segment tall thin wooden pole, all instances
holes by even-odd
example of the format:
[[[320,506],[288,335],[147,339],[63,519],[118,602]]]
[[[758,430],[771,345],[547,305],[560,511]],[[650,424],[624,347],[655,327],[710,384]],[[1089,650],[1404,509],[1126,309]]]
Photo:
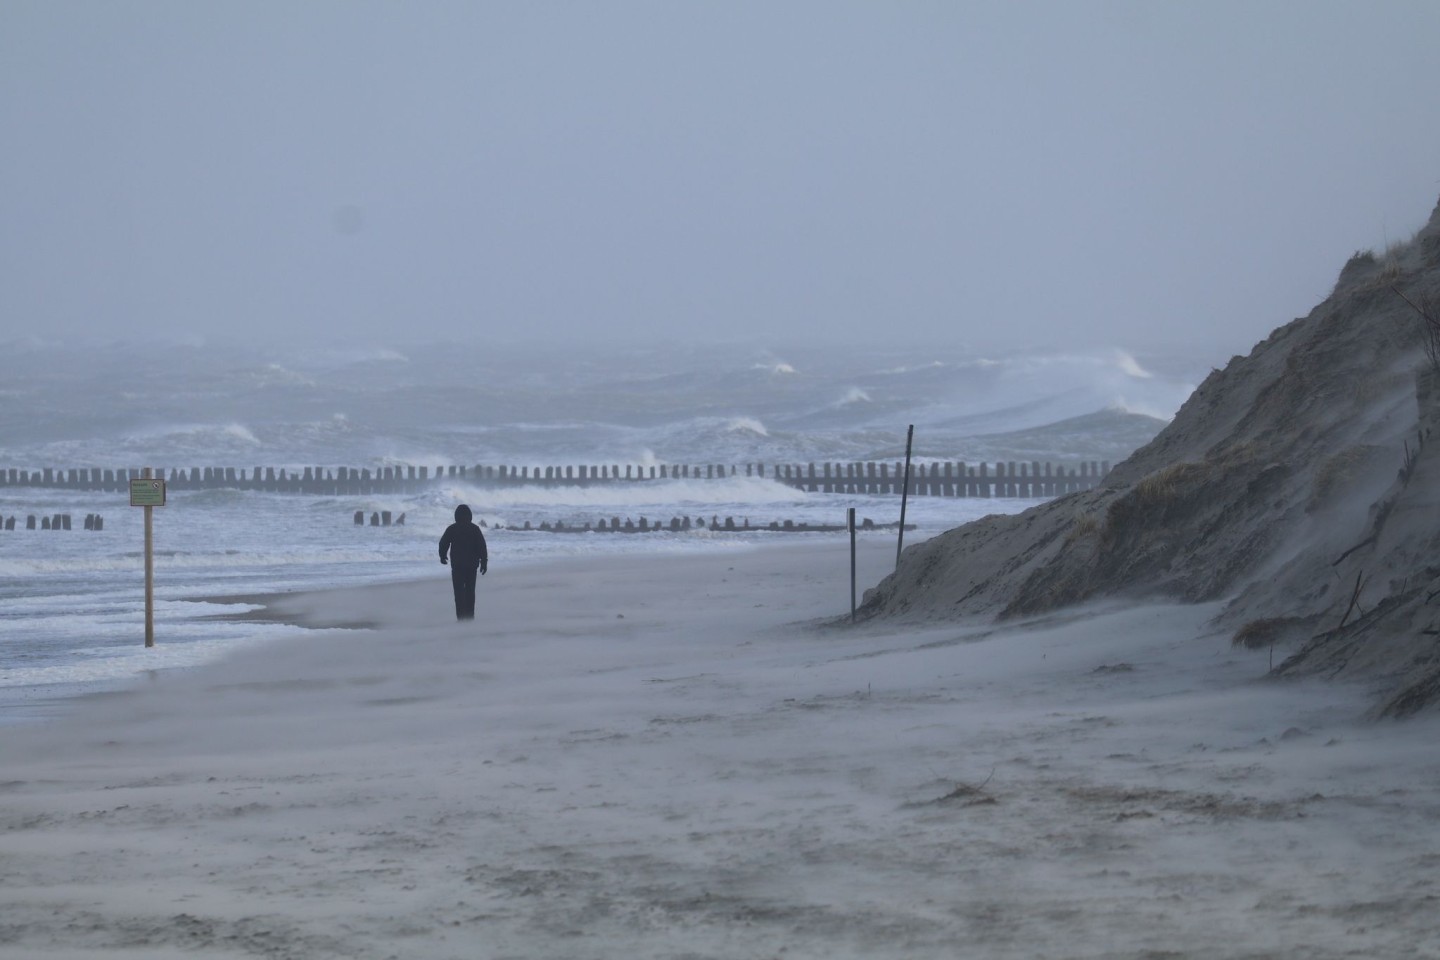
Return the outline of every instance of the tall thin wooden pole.
[[[154,595],[153,588],[154,576],[153,553],[153,507],[148,505],[144,508],[144,552],[145,574],[145,646],[149,648],[154,646]],[[152,478],[152,469],[147,467],[142,470],[142,477],[146,479]]]
[[[897,542],[896,567],[898,571],[903,544],[908,496],[911,474],[911,465],[914,425],[910,424],[907,431],[906,457],[902,489],[902,501]]]
[[[857,510],[853,507],[849,507],[847,513],[847,523],[850,540],[850,594],[852,623],[856,621],[857,615],[856,593],[857,589],[856,556],[856,526],[855,519]]]

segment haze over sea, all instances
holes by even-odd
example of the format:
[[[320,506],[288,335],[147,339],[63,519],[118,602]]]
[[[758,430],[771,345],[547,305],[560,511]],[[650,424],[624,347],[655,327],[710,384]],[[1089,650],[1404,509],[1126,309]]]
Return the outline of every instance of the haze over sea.
[[[677,345],[614,346],[434,344],[274,349],[231,342],[83,344],[28,339],[0,345],[0,469],[255,467],[502,465],[522,466],[795,463],[903,459],[906,427],[915,424],[917,461],[1118,461],[1153,435],[1207,372],[1190,356],[1132,356],[1120,350],[982,356],[959,348]],[[17,530],[0,532],[0,704],[9,720],[42,716],[65,697],[130,681],[145,671],[187,666],[296,628],[206,619],[224,609],[203,598],[440,576],[434,545],[457,502],[467,502],[488,526],[493,568],[484,589],[503,589],[504,569],[564,555],[626,552],[746,551],[776,534],[663,533],[644,537],[558,536],[506,528],[559,521],[575,526],[608,518],[734,517],[737,523],[840,523],[849,507],[881,524],[898,520],[899,498],[810,494],[744,475],[724,480],[659,481],[615,486],[488,488],[448,482],[411,496],[311,496],[223,490],[175,491],[155,516],[157,648],[143,650],[143,522],[122,495],[0,486],[0,517],[18,517]],[[917,539],[988,513],[1023,509],[1034,501],[915,498],[908,512]],[[25,531],[24,518],[61,513],[77,519],[70,532]],[[403,527],[356,527],[352,514],[387,510],[406,517]],[[81,531],[79,519],[94,512],[104,517],[103,532]],[[837,579],[836,610],[844,609],[846,587]]]

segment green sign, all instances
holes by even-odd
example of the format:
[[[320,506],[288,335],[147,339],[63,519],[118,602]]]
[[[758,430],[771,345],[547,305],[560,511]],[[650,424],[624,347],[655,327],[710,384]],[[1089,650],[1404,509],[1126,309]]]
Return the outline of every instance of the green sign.
[[[164,507],[166,500],[165,480],[157,478],[131,478],[130,483],[130,506],[135,507]]]

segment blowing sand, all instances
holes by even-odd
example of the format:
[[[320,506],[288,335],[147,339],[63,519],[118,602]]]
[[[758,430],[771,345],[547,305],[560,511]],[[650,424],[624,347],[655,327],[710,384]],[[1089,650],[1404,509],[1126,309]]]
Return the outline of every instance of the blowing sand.
[[[268,614],[314,625],[369,623],[371,630],[328,629],[250,649],[209,667],[163,676],[127,695],[89,700],[50,724],[0,729],[0,957],[140,958],[1271,957],[1440,957],[1440,756],[1435,719],[1376,725],[1359,722],[1368,692],[1358,686],[1261,682],[1267,655],[1236,651],[1206,627],[1214,607],[1109,608],[1013,627],[822,627],[848,604],[848,559],[838,542],[680,558],[606,559],[507,571],[501,560],[481,582],[478,621],[454,623],[445,569],[423,582],[273,599]],[[893,561],[893,544],[866,543],[861,584],[874,583]]]

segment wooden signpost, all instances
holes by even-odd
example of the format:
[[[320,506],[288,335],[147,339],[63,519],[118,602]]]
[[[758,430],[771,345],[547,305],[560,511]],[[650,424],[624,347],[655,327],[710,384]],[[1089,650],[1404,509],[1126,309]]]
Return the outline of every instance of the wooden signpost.
[[[143,468],[142,477],[130,479],[130,506],[144,508],[145,621],[145,644],[147,648],[154,646],[153,538],[153,508],[157,506],[164,507],[166,500],[165,479],[152,477],[152,468]]]

